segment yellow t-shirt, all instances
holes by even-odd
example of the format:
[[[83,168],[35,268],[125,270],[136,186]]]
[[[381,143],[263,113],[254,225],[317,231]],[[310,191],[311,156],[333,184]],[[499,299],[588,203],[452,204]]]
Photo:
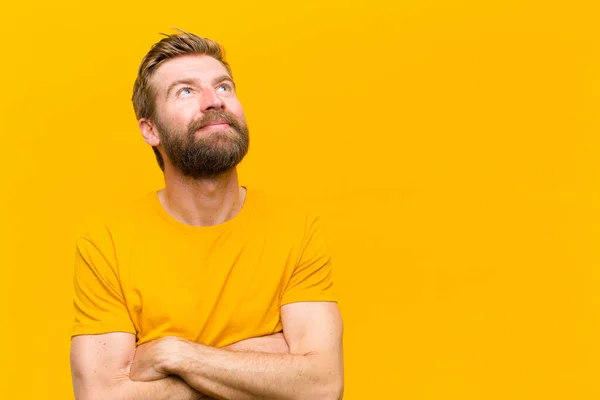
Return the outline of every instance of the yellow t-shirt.
[[[126,207],[122,207],[100,222],[92,223],[77,239],[74,276],[75,295],[74,299],[75,315],[73,335],[106,333],[120,331],[136,334],[138,345],[170,334],[210,346],[221,347],[247,338],[270,334],[281,330],[280,307],[288,303],[308,301],[336,301],[332,292],[331,264],[318,217],[270,197],[259,191],[247,189],[245,204],[235,217],[219,225],[207,227],[196,227],[179,222],[168,214],[161,205],[156,192],[152,192]]]

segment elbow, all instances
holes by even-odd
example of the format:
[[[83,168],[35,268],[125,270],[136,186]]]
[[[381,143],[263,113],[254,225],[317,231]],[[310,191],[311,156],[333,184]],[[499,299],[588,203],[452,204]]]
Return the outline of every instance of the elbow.
[[[344,388],[343,378],[337,378],[326,383],[321,383],[318,390],[313,391],[317,393],[312,393],[312,396],[308,397],[321,400],[340,400],[343,398]],[[307,397],[303,397],[304,400]]]
[[[323,395],[322,399],[331,400],[342,400],[344,392],[344,374],[343,367],[342,367],[327,375],[329,379],[327,379],[324,386],[325,392]]]
[[[332,400],[342,400],[344,391],[344,386],[343,379],[339,378],[334,382],[331,385],[328,396],[325,398]]]
[[[343,382],[340,381],[324,383],[323,382],[313,383],[304,390],[300,390],[292,394],[288,397],[285,397],[289,400],[304,400],[308,399],[323,400],[342,400],[343,396],[344,388]]]

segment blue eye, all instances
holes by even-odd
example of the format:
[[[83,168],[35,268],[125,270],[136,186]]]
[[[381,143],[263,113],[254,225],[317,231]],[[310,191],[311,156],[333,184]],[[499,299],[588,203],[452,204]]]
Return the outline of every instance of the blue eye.
[[[222,85],[218,87],[217,90],[217,91],[221,91],[219,90],[224,89],[228,91],[229,89],[226,85]]]
[[[191,92],[191,88],[182,88],[179,93],[180,95],[185,94],[190,94]]]

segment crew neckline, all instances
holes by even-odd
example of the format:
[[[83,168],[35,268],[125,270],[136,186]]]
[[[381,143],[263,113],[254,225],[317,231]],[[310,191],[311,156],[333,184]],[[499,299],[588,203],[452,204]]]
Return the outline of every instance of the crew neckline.
[[[222,232],[230,229],[241,224],[248,216],[250,212],[250,206],[253,200],[254,194],[252,190],[245,186],[242,186],[246,191],[244,202],[239,212],[231,218],[219,224],[210,226],[196,226],[185,223],[178,220],[168,213],[161,203],[158,194],[161,189],[153,191],[150,194],[152,205],[155,210],[163,220],[173,227],[179,230],[194,234],[210,234]]]

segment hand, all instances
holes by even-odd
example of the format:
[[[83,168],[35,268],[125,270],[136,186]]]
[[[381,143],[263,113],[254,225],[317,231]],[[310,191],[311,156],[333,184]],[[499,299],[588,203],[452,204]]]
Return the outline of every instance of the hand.
[[[265,336],[251,338],[240,341],[225,347],[227,349],[234,351],[251,351],[275,354],[289,354],[289,347],[282,332],[277,333]]]
[[[154,381],[166,378],[169,374],[167,368],[176,356],[178,350],[185,341],[183,339],[172,336],[167,336],[141,345],[136,348],[130,371],[130,379],[136,381]]]

